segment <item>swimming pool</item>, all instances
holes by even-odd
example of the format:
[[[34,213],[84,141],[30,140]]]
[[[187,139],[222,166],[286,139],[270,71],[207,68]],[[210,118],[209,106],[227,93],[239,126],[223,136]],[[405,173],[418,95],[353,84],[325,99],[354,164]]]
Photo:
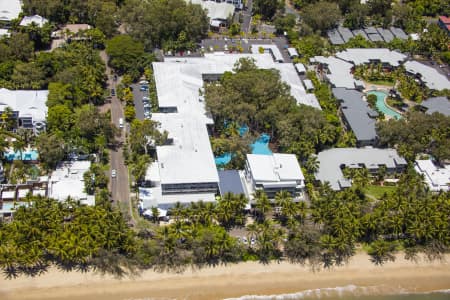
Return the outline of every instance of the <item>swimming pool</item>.
[[[252,145],[251,143],[252,154],[271,155],[272,155],[272,151],[269,149],[269,145],[270,137],[268,134],[261,134],[261,135]]]
[[[37,150],[32,150],[28,151],[22,151],[22,153],[20,153],[20,151],[13,152],[13,151],[8,152],[4,152],[4,156],[8,161],[19,160],[26,160],[24,161],[30,160],[34,161],[37,160],[39,155],[38,154]]]
[[[252,154],[268,155],[272,155],[272,152],[269,147],[270,136],[267,134],[261,134],[261,135],[255,142],[250,145],[252,150]],[[216,166],[220,167],[224,166],[230,162],[232,158],[232,154],[230,153],[225,153],[220,156],[215,157],[215,162]]]
[[[231,160],[232,156],[231,153],[225,153],[220,156],[216,157],[215,158],[215,164],[218,166],[222,166],[228,164]]]
[[[372,94],[376,96],[377,98],[376,105],[377,107],[382,113],[398,120],[402,118],[402,115],[388,107],[387,106],[385,102],[385,98],[387,97],[387,93],[380,91],[370,91],[366,94],[368,95]]]

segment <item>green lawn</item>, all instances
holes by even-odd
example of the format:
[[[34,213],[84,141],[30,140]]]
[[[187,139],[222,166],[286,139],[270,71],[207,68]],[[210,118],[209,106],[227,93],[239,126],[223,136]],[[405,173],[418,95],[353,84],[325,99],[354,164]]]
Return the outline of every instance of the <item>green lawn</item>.
[[[394,192],[396,187],[392,186],[383,186],[373,185],[369,185],[364,189],[365,193],[379,199],[385,194],[383,193],[391,194]]]
[[[365,81],[369,84],[381,85],[386,86],[394,86],[394,82],[390,81],[376,80],[372,81]]]

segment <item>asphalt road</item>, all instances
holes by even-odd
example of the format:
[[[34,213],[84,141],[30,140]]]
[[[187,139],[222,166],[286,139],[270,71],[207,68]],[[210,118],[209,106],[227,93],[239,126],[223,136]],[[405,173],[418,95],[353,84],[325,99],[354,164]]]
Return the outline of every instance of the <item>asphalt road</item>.
[[[140,91],[140,85],[138,84],[133,84],[132,86],[131,84],[133,94],[133,98],[135,107],[136,114],[136,118],[140,120],[144,120],[144,109],[142,99],[144,96],[148,96],[148,93],[146,93],[142,91]]]
[[[128,170],[125,164],[122,150],[122,146],[125,140],[125,127],[121,129],[121,133],[119,137],[117,137],[117,147],[116,147],[110,151],[110,169],[109,174],[110,178],[110,182],[109,186],[112,200],[117,204],[124,203],[129,207],[130,216],[132,216],[131,211],[129,183]],[[110,105],[111,113],[111,122],[119,128],[119,119],[124,117],[124,112],[122,104],[116,96],[112,96]],[[106,52],[102,51],[101,56],[106,65],[106,72],[108,76],[107,86],[108,90],[115,89],[119,81],[114,81],[111,75],[111,70],[106,64],[107,58]],[[116,177],[112,179],[111,174],[111,170],[116,170]]]
[[[252,11],[252,7],[253,5],[252,0],[248,0],[247,3],[247,4],[242,13],[243,17],[242,31],[246,33],[250,32],[251,27]]]

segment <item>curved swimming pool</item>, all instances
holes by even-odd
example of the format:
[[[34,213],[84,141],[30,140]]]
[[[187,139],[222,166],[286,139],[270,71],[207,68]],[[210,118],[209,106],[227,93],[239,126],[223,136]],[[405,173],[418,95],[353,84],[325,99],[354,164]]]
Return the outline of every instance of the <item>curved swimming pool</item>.
[[[386,92],[379,91],[374,90],[372,91],[367,92],[367,95],[373,94],[377,97],[376,106],[380,112],[381,111],[384,114],[389,116],[398,120],[402,118],[401,114],[400,114],[394,110],[388,107],[385,102],[385,98],[388,96]]]

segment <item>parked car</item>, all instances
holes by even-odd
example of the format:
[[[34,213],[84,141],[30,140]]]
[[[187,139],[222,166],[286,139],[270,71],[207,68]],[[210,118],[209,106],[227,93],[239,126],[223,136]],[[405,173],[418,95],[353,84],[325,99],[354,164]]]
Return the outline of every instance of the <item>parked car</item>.
[[[111,177],[114,178],[116,177],[116,170],[114,169],[112,169],[111,173]]]
[[[111,89],[111,96],[115,96],[116,92],[115,94],[115,89]]]

